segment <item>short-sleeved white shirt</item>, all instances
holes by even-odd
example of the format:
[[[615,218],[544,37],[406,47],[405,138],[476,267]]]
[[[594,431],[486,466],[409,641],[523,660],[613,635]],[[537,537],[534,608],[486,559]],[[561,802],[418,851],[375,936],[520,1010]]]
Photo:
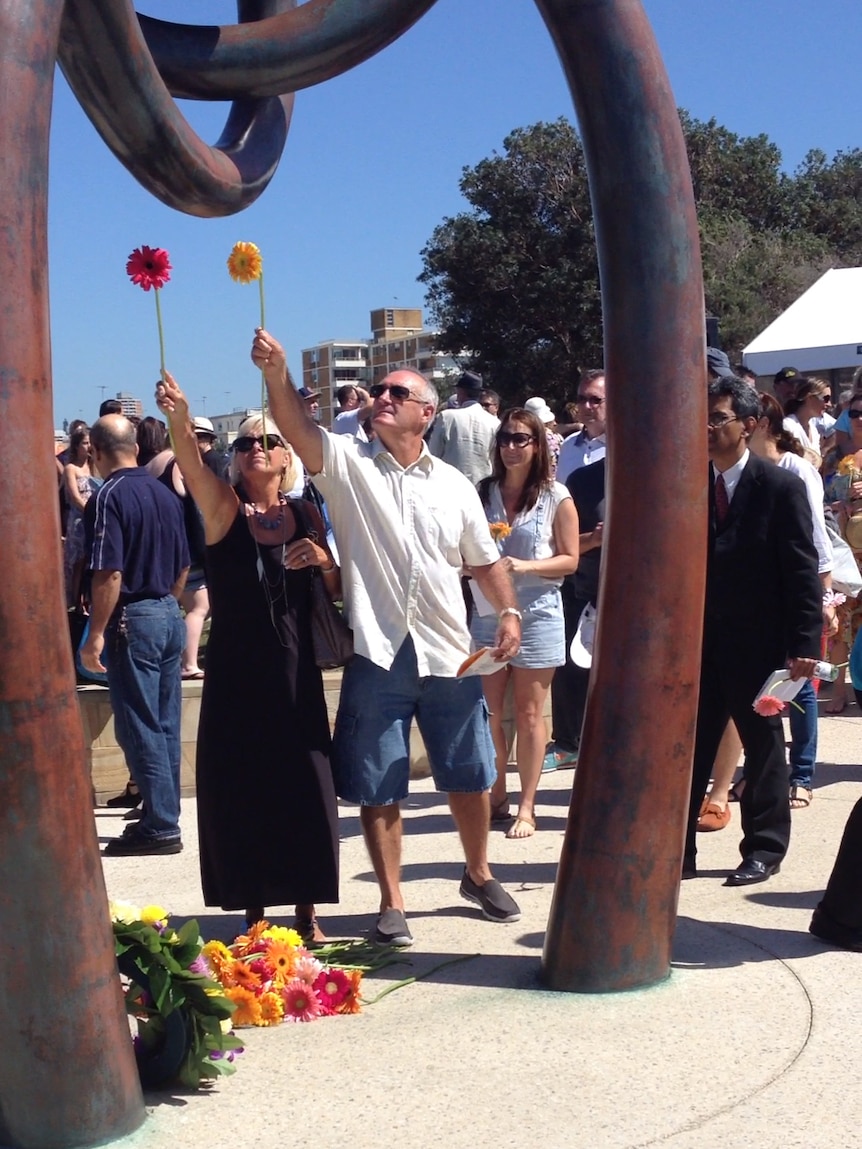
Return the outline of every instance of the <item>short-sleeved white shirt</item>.
[[[431,455],[424,443],[418,461],[403,469],[378,439],[366,444],[353,437],[332,435],[321,429],[324,468],[313,479],[326,500],[340,554],[345,611],[353,631],[356,652],[387,670],[408,633],[414,640],[419,676],[453,677],[471,649],[460,579],[462,564],[486,566],[500,559],[475,487],[456,469]]]

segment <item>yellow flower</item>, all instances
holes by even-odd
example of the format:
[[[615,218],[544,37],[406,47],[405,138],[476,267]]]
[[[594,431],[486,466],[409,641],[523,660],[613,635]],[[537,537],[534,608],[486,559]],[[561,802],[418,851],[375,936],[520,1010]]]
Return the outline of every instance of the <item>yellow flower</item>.
[[[259,248],[254,243],[240,241],[235,244],[227,261],[228,270],[233,280],[246,285],[261,278],[262,271],[262,259]]]
[[[511,528],[506,522],[500,521],[489,523],[489,528],[493,539],[497,542],[501,541],[508,537],[511,533]]]
[[[141,911],[136,907],[129,903],[117,901],[109,901],[109,907],[111,920],[125,924],[130,924],[141,919]]]
[[[284,1006],[281,994],[270,991],[263,994],[259,999],[260,1013],[259,1025],[264,1026],[270,1026],[278,1024],[283,1020]]]
[[[159,927],[166,925],[169,915],[167,910],[158,905],[149,905],[142,908],[140,912],[140,920],[149,925]]]
[[[290,946],[297,948],[301,947],[303,943],[300,935],[295,929],[286,927],[270,926],[261,934],[261,937],[284,943]]]
[[[225,984],[224,979],[228,976],[228,983],[232,984],[229,977],[229,973],[235,960],[232,953],[222,941],[213,940],[206,943],[202,948],[202,952],[217,978]]]
[[[242,987],[235,987],[225,989],[225,997],[234,1002],[236,1007],[231,1019],[233,1027],[237,1028],[245,1026],[255,1026],[260,1024],[261,1016],[261,1007],[258,999],[253,992]]]

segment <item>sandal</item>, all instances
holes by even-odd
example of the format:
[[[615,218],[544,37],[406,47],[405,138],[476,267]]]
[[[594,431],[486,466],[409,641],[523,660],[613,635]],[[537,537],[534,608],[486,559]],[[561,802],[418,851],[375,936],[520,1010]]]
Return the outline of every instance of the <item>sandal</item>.
[[[790,788],[790,806],[794,809],[807,807],[811,804],[813,797],[813,791],[809,788],[803,785],[795,784]]]
[[[518,815],[514,822],[505,835],[507,839],[514,840],[525,839],[533,836],[536,830],[536,822],[534,818]]]
[[[510,798],[507,793],[500,802],[495,804],[492,800],[490,808],[490,823],[496,823],[507,822],[511,820],[510,808]]]

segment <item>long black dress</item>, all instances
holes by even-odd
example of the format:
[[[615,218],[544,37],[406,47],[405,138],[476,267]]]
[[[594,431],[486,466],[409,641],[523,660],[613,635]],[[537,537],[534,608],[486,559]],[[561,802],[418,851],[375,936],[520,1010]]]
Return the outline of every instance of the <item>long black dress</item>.
[[[329,761],[330,734],[320,672],[313,658],[309,617],[311,570],[285,570],[283,532],[254,529],[241,506],[227,536],[205,551],[212,615],[197,745],[197,787],[200,861],[205,904],[230,909],[338,901],[338,814]],[[307,534],[298,516],[296,538]],[[267,535],[277,535],[278,544],[270,543]]]

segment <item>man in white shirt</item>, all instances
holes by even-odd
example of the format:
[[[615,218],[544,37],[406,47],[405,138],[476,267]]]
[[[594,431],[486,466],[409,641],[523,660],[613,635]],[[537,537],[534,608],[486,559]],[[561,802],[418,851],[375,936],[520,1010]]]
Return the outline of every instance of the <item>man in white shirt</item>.
[[[517,904],[492,876],[488,865],[489,789],[495,776],[494,753],[479,679],[456,675],[471,649],[459,577],[465,562],[500,616],[495,641],[495,654],[500,662],[515,655],[520,644],[520,616],[510,578],[503,569],[476,491],[461,474],[430,454],[422,438],[436,411],[437,391],[418,371],[398,369],[370,388],[374,441],[329,434],[311,422],[290,380],[283,349],[266,331],[257,331],[251,357],[265,375],[274,418],[324,494],[340,549],[345,610],[354,632],[355,657],[345,667],[333,746],[333,769],[338,795],[361,806],[361,823],[381,893],[375,940],[405,946],[412,944],[400,887],[401,825],[399,802],[407,796],[409,776],[409,727],[414,716],[422,734],[437,789],[447,793],[467,859],[459,891],[492,921],[511,922],[521,917]]]
[[[456,387],[457,407],[441,412],[434,423],[428,441],[430,452],[453,466],[466,476],[474,486],[483,478],[491,474],[491,460],[499,419],[480,404],[483,390],[482,376],[470,371],[464,371]]]
[[[577,401],[583,426],[581,431],[565,439],[560,450],[556,475],[557,480],[564,483],[572,472],[579,468],[604,458],[606,451],[606,430],[605,379],[604,372],[598,369],[585,372],[578,386]]]

